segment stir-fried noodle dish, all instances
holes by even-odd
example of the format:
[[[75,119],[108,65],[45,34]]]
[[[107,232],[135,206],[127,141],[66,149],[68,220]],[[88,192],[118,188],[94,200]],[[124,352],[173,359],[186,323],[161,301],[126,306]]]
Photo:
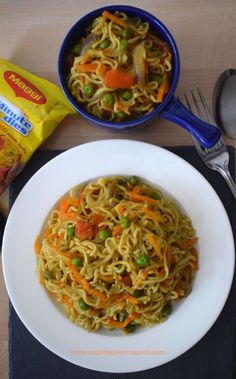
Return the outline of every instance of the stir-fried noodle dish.
[[[122,122],[138,118],[152,111],[158,104],[162,102],[169,90],[172,71],[172,56],[169,46],[150,30],[150,25],[137,17],[130,17],[121,11],[113,14],[105,10],[101,15],[95,19],[85,32],[83,36],[74,47],[68,59],[71,68],[68,78],[68,86],[73,96],[84,108],[87,112],[101,119],[117,122]]]
[[[126,333],[131,333],[139,326],[148,326],[160,323],[166,320],[172,311],[172,303],[180,300],[190,294],[193,280],[198,267],[198,255],[195,247],[198,238],[189,218],[183,213],[172,199],[135,176],[127,177],[114,177],[98,178],[86,184],[78,185],[62,198],[51,212],[47,220],[47,224],[35,241],[35,250],[37,257],[40,282],[52,297],[61,304],[69,319],[78,325],[90,331],[96,331],[102,327],[109,329],[118,328]]]

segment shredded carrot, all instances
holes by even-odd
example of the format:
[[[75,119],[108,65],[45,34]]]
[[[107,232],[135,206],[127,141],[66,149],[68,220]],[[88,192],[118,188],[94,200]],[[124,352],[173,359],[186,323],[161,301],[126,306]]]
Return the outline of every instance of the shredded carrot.
[[[115,236],[119,235],[122,231],[123,229],[121,225],[117,225],[113,230],[112,235]]]
[[[103,79],[105,75],[109,68],[109,65],[108,68],[106,64],[105,66],[104,64],[100,66],[97,72],[99,76],[101,76]]]
[[[39,278],[39,282],[42,286],[44,283],[44,278],[42,274],[40,274]]]
[[[56,246],[51,245],[48,240],[47,238],[47,243],[49,248],[52,250],[54,254],[61,255],[65,257],[70,259],[75,258],[78,256],[76,253],[66,253],[62,251]]]
[[[40,236],[38,235],[35,240],[34,247],[34,248],[36,255],[40,255],[41,249],[42,245],[41,247]]]
[[[67,295],[62,295],[62,299],[63,303],[65,303],[66,304],[68,308],[72,308],[73,307],[73,303],[69,298]]]
[[[117,89],[122,88],[129,88],[133,86],[135,80],[135,76],[133,74],[117,69],[111,69],[107,71],[104,77],[104,82],[105,86]]]
[[[139,313],[135,312],[134,312],[126,318],[123,322],[116,321],[112,319],[109,319],[107,325],[111,327],[117,328],[121,328],[121,329],[125,328],[128,324],[136,318],[139,317]]]
[[[69,260],[65,262],[68,267],[72,273],[74,278],[77,282],[77,283],[81,285],[87,293],[93,296],[98,298],[102,301],[106,301],[107,299],[106,295],[100,291],[92,288],[91,287],[89,283],[78,271],[72,263]]]
[[[148,218],[159,223],[160,222],[162,222],[162,216],[159,214],[150,210],[149,208],[145,207],[142,208],[142,209],[145,214],[146,214]]]
[[[104,281],[106,282],[110,282],[113,281],[113,276],[111,275],[104,275],[99,273],[99,278]]]
[[[125,210],[125,208],[123,204],[118,204],[117,206],[117,210],[122,216]]]
[[[141,189],[141,187],[137,185],[133,188],[133,193],[138,194],[140,193]]]
[[[86,62],[87,62],[89,58],[89,54],[86,52],[83,56],[81,62],[81,64],[86,64]]]
[[[166,89],[167,77],[167,73],[165,73],[163,77],[162,82],[158,91],[157,96],[157,101],[158,103],[163,101],[164,96],[166,92],[165,93]]]
[[[127,299],[130,303],[135,305],[139,303],[138,302],[136,298],[128,294],[126,296]]]
[[[120,111],[122,111],[128,115],[130,115],[129,107],[125,105],[118,101],[117,104],[117,109]]]
[[[91,73],[96,72],[96,70],[98,66],[98,64],[96,63],[91,63],[89,64],[78,64],[77,67],[79,71],[86,73]]]
[[[118,25],[119,25],[125,28],[128,28],[129,26],[126,22],[119,18],[107,11],[104,11],[102,14],[103,17],[112,21]]]
[[[163,259],[163,255],[162,255],[160,246],[159,244],[153,235],[153,234],[150,233],[146,235],[146,237],[150,244],[152,245],[160,259],[162,260]]]
[[[147,196],[142,195],[135,193],[132,191],[127,191],[127,193],[132,199],[137,201],[146,202],[154,205],[156,204],[156,200],[151,198]]]
[[[194,237],[190,239],[186,242],[185,246],[188,247],[190,247],[194,245],[196,242],[197,244],[198,238],[199,237]]]

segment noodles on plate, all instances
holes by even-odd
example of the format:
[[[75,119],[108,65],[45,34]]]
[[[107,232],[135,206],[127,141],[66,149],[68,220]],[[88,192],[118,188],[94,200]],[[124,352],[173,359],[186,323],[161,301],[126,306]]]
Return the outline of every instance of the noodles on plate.
[[[90,331],[95,331],[102,327],[109,329],[118,328],[127,333],[133,332],[136,326],[146,326],[164,322],[172,311],[172,302],[177,301],[189,295],[198,265],[198,256],[195,246],[197,238],[189,218],[183,214],[173,200],[163,195],[161,191],[152,187],[135,176],[128,177],[108,177],[96,179],[86,184],[77,186],[61,199],[49,215],[46,226],[41,235],[36,238],[35,249],[38,260],[38,270],[41,282],[49,293],[60,303],[71,321]]]

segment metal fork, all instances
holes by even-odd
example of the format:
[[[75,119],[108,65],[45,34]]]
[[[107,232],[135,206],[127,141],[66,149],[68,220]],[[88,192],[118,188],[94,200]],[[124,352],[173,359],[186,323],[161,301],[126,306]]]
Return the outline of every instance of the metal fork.
[[[199,143],[195,138],[191,136],[197,152],[207,167],[220,173],[223,177],[227,183],[235,199],[236,199],[236,187],[235,183],[232,178],[228,168],[229,158],[229,154],[225,143],[222,137],[220,139],[213,147],[209,148],[205,148],[199,144]],[[198,87],[196,91],[197,95],[192,91],[190,91],[191,96],[188,97],[185,92],[184,96],[186,101],[187,106],[192,113],[195,113],[195,115],[207,122],[216,126],[217,127],[216,123],[212,114],[207,104],[205,99],[199,89]]]

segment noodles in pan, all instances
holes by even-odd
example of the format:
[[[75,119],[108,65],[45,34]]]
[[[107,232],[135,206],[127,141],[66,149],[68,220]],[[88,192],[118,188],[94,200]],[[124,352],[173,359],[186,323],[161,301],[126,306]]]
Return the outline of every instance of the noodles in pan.
[[[85,36],[75,45],[71,54],[68,58],[71,69],[68,79],[68,85],[72,94],[77,100],[91,114],[99,118],[117,122],[138,118],[152,111],[157,104],[162,102],[169,89],[172,70],[172,55],[168,45],[149,30],[149,24],[136,17],[132,18],[121,12],[110,13],[105,10],[100,17],[96,18],[86,32]]]
[[[40,281],[51,295],[62,305],[70,320],[90,331],[95,331],[102,327],[109,329],[118,328],[127,333],[132,332],[136,325],[144,326],[151,325],[165,321],[172,310],[172,302],[187,296],[190,292],[195,273],[198,268],[198,258],[195,246],[197,239],[189,218],[181,213],[177,206],[171,199],[166,197],[158,190],[153,188],[133,175],[131,178],[119,177],[100,178],[87,184],[74,187],[67,196],[63,197],[51,212],[42,235],[37,237],[35,243]]]

